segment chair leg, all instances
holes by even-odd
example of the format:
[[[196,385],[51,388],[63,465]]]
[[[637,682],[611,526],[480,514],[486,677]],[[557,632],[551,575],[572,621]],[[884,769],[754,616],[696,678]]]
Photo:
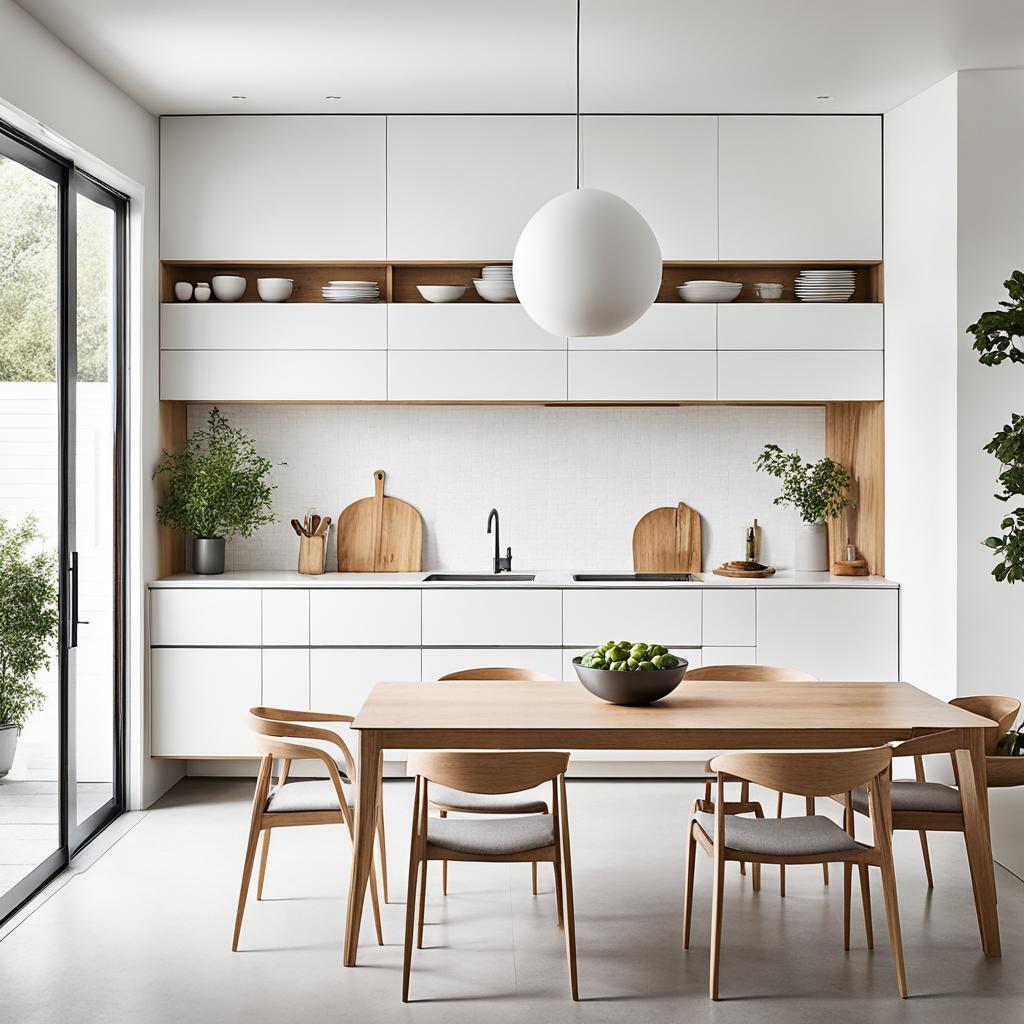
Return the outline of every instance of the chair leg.
[[[563,774],[559,779],[559,787],[561,808],[560,825],[561,855],[561,866],[564,879],[564,917],[567,959],[570,977],[571,997],[576,1002],[579,998],[576,940],[572,872],[567,805],[565,793],[565,779]]]
[[[864,918],[867,949],[873,950],[874,946],[870,888],[870,876],[867,865],[859,865],[859,872],[860,885]]]
[[[262,901],[265,876],[268,858],[269,848],[272,830],[268,828],[264,831],[260,862],[257,883],[257,900]]]
[[[784,794],[779,791],[777,800],[776,817],[780,819],[783,815],[783,804]],[[780,897],[785,897],[785,865],[780,865]]]
[[[445,859],[442,863],[442,889],[443,895],[447,896],[448,872],[448,863]],[[442,818],[447,818],[447,810],[441,810],[438,815]]]
[[[409,863],[406,908],[403,967],[402,1000],[408,1002],[414,927],[416,915],[415,911],[417,899],[416,885],[419,865],[417,859],[417,841],[414,833],[411,843]]]
[[[688,950],[690,941],[696,853],[696,841],[693,831],[694,825],[692,819],[688,829],[686,872],[686,879],[684,895],[684,917],[683,948]],[[758,865],[754,864],[755,877]]]
[[[712,895],[712,926],[710,948],[710,970],[709,995],[712,1000],[719,1000],[719,972],[723,916],[725,861],[723,857],[716,855],[713,868],[714,876]]]
[[[814,816],[816,812],[816,803],[814,797],[805,797],[805,811],[808,816]],[[824,886],[829,886],[829,864],[826,862],[822,864]]]
[[[563,888],[561,863],[560,842],[560,838],[556,833],[556,859],[553,863],[556,904],[556,920],[558,928],[564,928],[564,923]]]
[[[532,895],[538,895],[537,882],[537,862],[531,862],[532,890]]]
[[[264,808],[272,764],[271,759],[264,757],[257,780],[252,809],[238,902],[231,951],[237,951],[238,943],[257,845],[259,840],[260,824]]]
[[[780,791],[777,798],[776,817],[780,819],[783,815],[783,802],[784,794]]]
[[[760,892],[761,888],[761,864],[756,862],[752,864],[752,887],[754,892]]]
[[[927,835],[927,831],[921,830],[919,836],[926,875],[928,887],[929,889],[934,888],[934,886]]]
[[[897,977],[898,990],[901,998],[907,998],[908,993],[907,989],[897,893],[891,845],[885,840],[882,844],[882,863],[881,868],[883,891],[889,936]]]
[[[750,783],[747,781],[742,781],[740,789],[740,801],[745,804],[750,802]],[[739,863],[739,869],[741,876],[746,876],[746,862],[741,860]]]
[[[851,902],[852,874],[853,864],[846,861],[843,865],[843,893],[844,915],[844,950],[849,952],[850,946],[851,920]]]
[[[376,934],[378,945],[383,946],[383,941],[380,908],[375,866],[372,862],[369,877],[370,893]]]
[[[389,903],[389,895],[388,872],[386,846],[386,833],[385,829],[383,803],[381,803],[378,810],[377,829],[378,842],[381,865],[383,900],[385,904]]]
[[[425,897],[427,882],[427,868],[428,862],[425,857],[421,863],[421,873],[418,906],[417,941],[417,948],[422,949],[424,923],[425,903]]]

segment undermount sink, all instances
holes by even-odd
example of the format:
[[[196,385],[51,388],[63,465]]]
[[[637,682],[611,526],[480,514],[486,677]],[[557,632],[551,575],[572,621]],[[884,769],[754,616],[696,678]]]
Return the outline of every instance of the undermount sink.
[[[636,573],[634,574],[574,574],[572,579],[577,582],[696,582],[696,577],[691,573]]]
[[[458,574],[438,573],[426,576],[423,582],[528,582],[536,580],[534,575],[500,574],[489,573],[475,574]]]

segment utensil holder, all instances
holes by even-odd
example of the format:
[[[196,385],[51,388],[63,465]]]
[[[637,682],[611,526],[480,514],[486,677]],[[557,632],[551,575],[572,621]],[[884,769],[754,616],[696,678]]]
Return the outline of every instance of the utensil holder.
[[[323,534],[299,538],[298,573],[309,575],[319,575],[325,572],[327,549],[327,535]]]

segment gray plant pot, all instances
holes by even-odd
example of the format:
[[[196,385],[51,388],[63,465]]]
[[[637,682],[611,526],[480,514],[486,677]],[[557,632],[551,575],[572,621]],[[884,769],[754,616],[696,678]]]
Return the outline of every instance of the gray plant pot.
[[[214,575],[223,574],[225,570],[225,540],[217,538],[192,538],[192,573],[203,575]]]
[[[19,731],[16,725],[10,724],[0,724],[0,778],[6,776],[12,767],[15,754]]]

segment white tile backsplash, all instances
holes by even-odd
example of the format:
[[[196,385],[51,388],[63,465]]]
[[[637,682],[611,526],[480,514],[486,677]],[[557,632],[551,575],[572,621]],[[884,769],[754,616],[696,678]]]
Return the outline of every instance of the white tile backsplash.
[[[650,509],[684,500],[702,515],[705,571],[728,559],[743,557],[744,528],[757,516],[763,528],[762,558],[780,567],[792,566],[796,513],[772,505],[779,482],[755,471],[752,464],[764,443],[771,441],[815,460],[824,455],[824,407],[735,407],[727,406],[580,408],[521,406],[310,406],[221,405],[231,424],[253,434],[261,453],[280,465],[273,472],[275,510],[280,520],[248,539],[236,538],[227,545],[228,570],[284,570],[296,567],[298,542],[288,521],[312,509],[336,517],[349,502],[373,494],[373,470],[386,470],[385,492],[414,504],[424,520],[424,569],[490,571],[494,540],[484,532],[490,507],[500,510],[502,549],[511,545],[516,570],[631,570],[631,534],[636,521]],[[203,424],[210,406],[189,406],[189,430]],[[333,525],[327,565],[336,565]]]

